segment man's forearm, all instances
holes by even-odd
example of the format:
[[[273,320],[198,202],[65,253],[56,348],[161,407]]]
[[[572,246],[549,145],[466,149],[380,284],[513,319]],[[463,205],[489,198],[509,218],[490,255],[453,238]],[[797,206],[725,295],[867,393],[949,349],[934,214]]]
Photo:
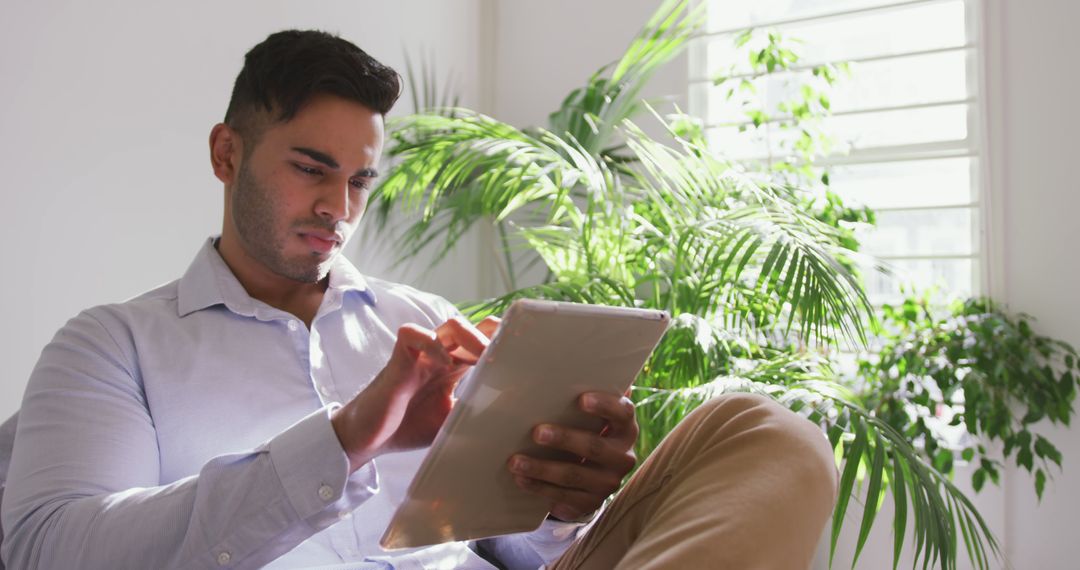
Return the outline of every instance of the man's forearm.
[[[374,468],[349,476],[346,459],[330,425],[328,407],[317,411],[250,452],[217,456],[201,466],[195,475],[162,486],[159,431],[148,407],[131,346],[115,342],[99,321],[109,315],[85,313],[69,322],[45,349],[30,381],[19,419],[19,427],[3,502],[4,556],[9,568],[125,568],[217,567],[222,559],[228,567],[265,564],[334,521],[341,510],[354,508],[374,492]],[[190,433],[210,438],[212,434],[194,428]]]
[[[74,493],[40,480],[15,479],[5,498],[5,527],[9,529],[3,549],[10,568],[52,568],[195,567],[256,568],[265,565],[320,530],[337,521],[340,510],[352,510],[375,492],[373,467],[348,477],[345,459],[338,450],[336,461],[327,455],[325,431],[330,430],[326,410],[319,411],[324,417],[312,416],[300,422],[255,452],[217,457],[204,466],[199,474],[168,485],[88,495],[88,483]]]

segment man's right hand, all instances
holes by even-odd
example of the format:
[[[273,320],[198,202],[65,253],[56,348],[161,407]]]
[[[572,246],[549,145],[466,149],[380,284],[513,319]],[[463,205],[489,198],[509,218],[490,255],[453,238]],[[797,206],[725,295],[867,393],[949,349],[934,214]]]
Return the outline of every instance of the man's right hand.
[[[416,325],[405,325],[400,328],[393,352],[387,365],[365,389],[346,405],[334,412],[331,421],[336,434],[349,459],[350,473],[381,454],[419,448],[430,444],[453,407],[452,394],[457,383],[469,368],[477,362],[500,320],[490,316],[475,327],[462,318],[452,318],[433,331]]]

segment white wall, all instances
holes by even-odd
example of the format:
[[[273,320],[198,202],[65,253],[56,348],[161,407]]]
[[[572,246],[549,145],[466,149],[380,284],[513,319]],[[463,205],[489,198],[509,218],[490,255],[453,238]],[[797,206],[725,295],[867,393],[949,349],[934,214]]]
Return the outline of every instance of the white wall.
[[[1027,312],[1038,318],[1039,332],[1060,338],[1080,348],[1080,265],[1075,254],[1080,240],[1080,188],[1076,138],[1080,130],[1080,117],[1075,106],[1080,90],[1080,40],[1074,25],[1080,18],[1080,4],[1061,0],[1030,0],[1023,2],[990,1],[990,31],[1001,35],[995,47],[996,81],[991,84],[997,97],[991,111],[997,114],[998,132],[991,133],[992,151],[1002,164],[996,196],[1002,219],[1004,286],[1003,296],[1014,310]],[[1075,429],[1041,427],[1064,454],[1064,469],[1048,486],[1040,505],[1034,496],[1032,480],[1024,470],[1011,468],[1006,473],[1006,545],[1015,568],[1064,569],[1080,567],[1080,544],[1077,540],[1077,509],[1080,505],[1080,432]]]
[[[660,3],[656,0],[546,0],[542,2],[502,2],[491,0],[493,42],[489,64],[492,71],[490,106],[495,117],[518,127],[535,126],[547,127],[549,114],[557,110],[564,99],[574,89],[585,86],[590,76],[602,66],[617,62]],[[656,102],[656,109],[662,113],[671,111],[669,100],[686,110],[687,62],[684,54],[661,68],[641,95]],[[662,136],[664,128],[652,115],[644,114],[634,121],[650,135]],[[545,272],[538,264],[534,271],[525,273],[523,282],[540,282]],[[500,281],[492,287],[497,291],[505,290]]]
[[[0,311],[7,324],[0,333],[0,419],[18,408],[28,375],[43,345],[66,320],[87,306],[122,300],[180,276],[204,238],[220,228],[221,184],[211,175],[206,142],[210,127],[222,117],[245,51],[271,32],[290,27],[315,27],[339,33],[403,72],[404,50],[428,50],[457,71],[464,104],[474,104],[477,98],[477,0],[291,2],[270,0],[157,2],[121,0],[31,2],[16,0],[0,3],[0,190],[4,212],[0,240],[5,254],[0,289]],[[426,285],[455,299],[472,296],[477,287],[473,260],[461,260],[461,276],[433,275]],[[387,259],[363,254],[364,245],[354,241],[350,254],[364,260],[362,267],[375,274],[386,274]]]
[[[501,2],[496,5],[496,36],[494,96],[495,117],[517,126],[546,125],[548,114],[556,110],[570,90],[585,85],[589,77],[601,66],[619,60],[632,40],[661,2],[654,0],[592,0],[585,2],[570,0],[548,0],[544,2]],[[686,59],[684,55],[659,71],[643,94],[646,98],[672,97],[685,109],[687,73]],[[655,123],[651,117],[643,117],[637,121],[643,126]]]

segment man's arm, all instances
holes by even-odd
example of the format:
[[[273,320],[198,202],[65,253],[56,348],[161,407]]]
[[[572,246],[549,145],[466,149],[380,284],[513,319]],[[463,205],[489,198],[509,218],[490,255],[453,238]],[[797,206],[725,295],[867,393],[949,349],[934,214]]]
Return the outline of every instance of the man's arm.
[[[279,556],[316,532],[337,521],[338,511],[355,508],[376,491],[374,467],[349,475],[348,464],[329,422],[329,408],[317,411],[253,451],[213,458],[194,476],[161,487],[156,430],[148,410],[131,343],[124,340],[122,324],[107,312],[84,313],[68,323],[45,349],[32,376],[22,408],[10,474],[3,504],[4,558],[10,568],[109,568],[132,567],[173,568],[257,567]]]
[[[381,453],[423,443],[424,429],[408,430],[396,425],[373,434],[365,430],[376,424],[345,423],[340,437],[333,418],[348,417],[331,406],[317,411],[253,451],[214,458],[194,476],[161,487],[156,431],[149,413],[135,360],[134,343],[123,339],[124,325],[106,313],[84,313],[67,324],[46,348],[32,376],[23,406],[3,511],[5,534],[3,554],[9,568],[255,568],[266,564],[338,520],[339,513],[353,510],[376,492],[373,458]],[[438,408],[444,385],[453,387],[471,353],[449,342],[441,359],[437,349],[417,350],[406,333],[395,348],[395,357],[368,390],[341,409],[377,411],[383,397],[380,427]],[[430,361],[448,365],[434,372]]]
[[[458,382],[468,369],[476,363],[499,322],[497,318],[488,318],[475,328],[462,317],[452,317],[432,331],[416,325],[405,325],[399,329],[396,343],[387,365],[364,391],[334,414],[332,422],[335,431],[349,459],[350,470],[357,469],[378,455],[415,449],[430,445],[453,406],[453,392]]]

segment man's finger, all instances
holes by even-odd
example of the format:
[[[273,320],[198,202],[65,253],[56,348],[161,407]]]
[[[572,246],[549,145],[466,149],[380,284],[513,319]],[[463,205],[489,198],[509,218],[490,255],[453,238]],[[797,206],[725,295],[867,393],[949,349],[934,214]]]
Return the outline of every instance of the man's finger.
[[[633,442],[614,438],[607,438],[593,432],[549,424],[541,424],[534,429],[533,437],[536,442],[547,447],[566,451],[573,455],[621,474],[629,472],[637,461],[631,450]]]
[[[622,478],[611,472],[580,464],[557,461],[544,460],[517,454],[510,458],[509,468],[512,473],[554,485],[563,488],[584,491],[591,494],[605,497],[617,490]]]
[[[589,392],[581,395],[579,399],[579,404],[584,411],[603,418],[613,423],[626,423],[634,420],[635,412],[635,407],[633,403],[628,397],[600,392]]]
[[[501,318],[494,316],[488,316],[475,326],[486,336],[490,338],[494,335],[501,322]]]
[[[397,342],[395,346],[395,356],[406,358],[410,367],[419,354],[423,354],[434,363],[446,366],[452,366],[454,361],[439,341],[435,332],[415,324],[405,324],[398,329]]]
[[[480,355],[489,343],[489,339],[476,327],[459,317],[450,319],[438,327],[435,332],[441,345],[447,350],[449,354],[461,362],[475,364],[478,360]]]
[[[608,436],[617,439],[635,441],[638,434],[635,406],[628,397],[598,392],[591,392],[580,395],[579,405],[585,412],[602,418],[606,421],[608,426],[604,433]]]
[[[561,520],[577,520],[588,514],[595,512],[602,504],[606,496],[602,497],[584,491],[569,489],[520,475],[515,475],[514,480],[518,487],[528,492],[544,497],[550,501],[550,513]]]

